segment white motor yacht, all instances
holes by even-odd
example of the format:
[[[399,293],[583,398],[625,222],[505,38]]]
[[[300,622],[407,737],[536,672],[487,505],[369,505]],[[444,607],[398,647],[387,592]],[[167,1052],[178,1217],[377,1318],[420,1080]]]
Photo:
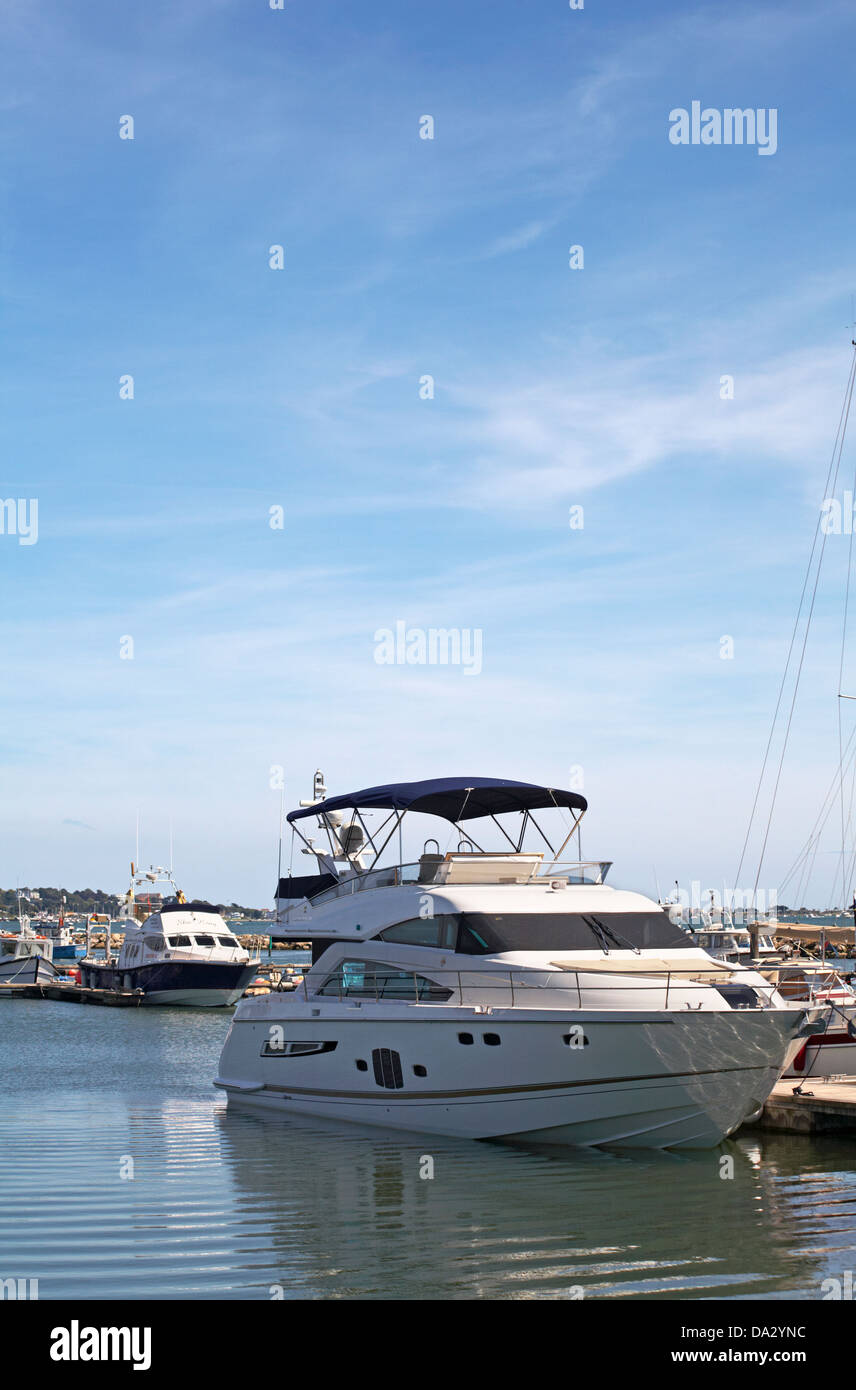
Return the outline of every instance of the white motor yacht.
[[[313,963],[296,991],[243,999],[232,1018],[215,1083],[232,1103],[443,1135],[585,1145],[668,1148],[712,1147],[760,1107],[813,1024],[809,1005],[787,1001],[760,975],[711,958],[647,896],[607,886],[608,862],[561,862],[588,803],[577,793],[492,778],[456,777],[383,786],[303,804],[287,817],[317,872],[283,879],[278,888],[278,936],[312,942]],[[379,866],[387,847],[401,840],[403,819],[419,812],[445,821],[452,848],[428,840],[417,862]],[[555,850],[542,827],[543,811],[571,820],[564,841]],[[494,825],[507,848],[489,851],[474,840],[473,823]],[[302,832],[307,819],[316,819],[326,847]],[[369,812],[385,813],[379,829],[368,829]],[[533,832],[545,849],[523,847]]]
[[[104,961],[88,956],[80,965],[83,986],[123,991],[142,990],[144,1003],[206,1007],[231,1006],[239,999],[258,968],[258,956],[250,956],[216,908],[205,901],[187,901],[174,882],[170,871],[159,867],[137,872],[132,864],[131,886],[124,902],[129,915],[115,920],[113,926],[125,929],[117,961],[111,958],[109,920],[106,931],[107,953]],[[148,888],[161,881],[169,884],[173,893],[158,904],[156,911],[143,912],[143,920],[138,920],[135,892],[143,883]]]

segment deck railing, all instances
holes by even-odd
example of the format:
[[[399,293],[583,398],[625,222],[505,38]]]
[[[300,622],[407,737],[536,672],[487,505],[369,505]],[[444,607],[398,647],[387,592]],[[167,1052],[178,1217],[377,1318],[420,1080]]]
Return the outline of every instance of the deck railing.
[[[552,971],[510,969],[475,971],[439,969],[425,966],[415,972],[411,966],[384,962],[382,970],[366,970],[358,984],[352,971],[337,970],[320,981],[317,988],[305,973],[297,988],[308,1001],[404,1002],[410,1005],[458,1005],[484,1009],[542,1007],[536,996],[547,991],[568,990],[568,1007],[604,1009],[604,995],[608,996],[610,1008],[621,1007],[613,1001],[622,994],[650,995],[650,1009],[693,1009],[685,995],[715,987],[739,1010],[776,1008],[773,996],[778,992],[788,1003],[827,1007],[837,1012],[848,1005],[847,997],[833,1001],[825,997],[832,990],[847,990],[845,983],[834,971],[827,971],[815,982],[805,979],[805,964],[782,965],[766,970],[778,978],[758,983],[759,970],[736,965],[725,971],[706,970],[702,963],[690,973],[686,970],[647,971],[636,980],[625,974],[626,983],[616,983],[621,968],[608,972],[589,969]],[[791,992],[781,975],[790,975],[800,986],[798,995]],[[275,990],[294,989],[283,976]],[[752,981],[740,981],[740,976],[752,975]]]
[[[445,870],[447,861],[431,865],[415,861],[355,874],[313,896],[309,901],[312,907],[352,894],[381,887],[408,885],[443,886],[444,882],[441,871]],[[517,881],[524,883],[548,883],[554,880],[563,880],[569,884],[583,884],[596,885],[604,882],[612,861],[564,861],[546,865],[541,862],[533,863],[529,873]],[[466,884],[489,884],[508,881],[499,864],[491,868],[491,857],[475,854],[460,855],[458,862],[466,863],[469,871]],[[473,868],[483,868],[484,877],[473,876]],[[515,855],[509,854],[507,859],[513,859]]]

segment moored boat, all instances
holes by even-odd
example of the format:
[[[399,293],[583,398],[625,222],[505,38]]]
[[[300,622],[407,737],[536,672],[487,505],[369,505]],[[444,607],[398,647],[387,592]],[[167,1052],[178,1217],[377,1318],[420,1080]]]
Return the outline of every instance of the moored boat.
[[[791,1061],[784,1075],[805,1080],[811,1077],[848,1076],[856,1075],[856,991],[841,979],[834,969],[823,963],[800,961],[790,965],[779,972],[778,990],[783,996],[803,1002],[810,1000],[824,1009],[815,1027]]]
[[[55,983],[60,977],[60,973],[53,963],[53,945],[49,938],[33,933],[26,919],[22,919],[18,933],[0,932],[0,986],[14,984],[40,984]]]
[[[112,923],[125,929],[117,959],[112,958],[109,929],[106,934],[105,960],[88,956],[81,963],[81,982],[84,986],[121,991],[141,990],[146,1004],[220,1007],[235,1004],[256,972],[258,957],[251,957],[214,906],[204,901],[187,902],[167,869],[151,868],[140,875],[132,864],[132,879],[127,901],[129,915]],[[134,912],[135,890],[141,882],[153,883],[167,881],[174,892],[159,903],[158,909],[138,921]]]
[[[46,922],[42,924],[42,929],[45,935],[49,937],[53,946],[53,959],[77,961],[85,956],[86,950],[84,945],[75,943],[72,930],[66,923],[65,912],[65,898],[63,895],[58,917],[56,922]]]
[[[490,778],[447,778],[369,788],[354,794],[304,803],[287,817],[316,866],[315,874],[282,879],[278,888],[278,935],[311,940],[314,960],[298,990],[242,1000],[231,1023],[216,1081],[231,1103],[445,1135],[584,1145],[657,1148],[712,1147],[762,1105],[811,1024],[808,1006],[785,1000],[761,975],[711,958],[648,897],[606,885],[609,862],[561,861],[562,852],[579,829],[587,802],[576,792]],[[427,840],[417,861],[378,865],[409,812],[443,819],[455,849]],[[489,819],[503,832],[506,849],[486,850],[475,841],[471,822]],[[572,813],[564,840],[556,850],[540,824],[540,812]],[[327,847],[302,834],[299,822],[315,816]],[[370,832],[365,812],[388,812],[379,831]],[[547,850],[523,849],[527,833],[536,833]],[[512,833],[500,821],[506,814],[521,818]]]

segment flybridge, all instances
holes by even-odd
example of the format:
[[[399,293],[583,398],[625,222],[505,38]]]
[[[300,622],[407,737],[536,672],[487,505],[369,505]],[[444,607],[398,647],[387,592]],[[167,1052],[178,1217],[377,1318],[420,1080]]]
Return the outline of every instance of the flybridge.
[[[286,817],[304,844],[303,853],[316,857],[317,873],[280,879],[277,894],[279,908],[286,911],[309,899],[316,905],[331,898],[376,887],[410,884],[492,883],[525,884],[558,872],[561,853],[579,827],[588,802],[580,793],[505,779],[477,777],[436,778],[415,782],[386,784],[328,798],[322,773],[315,776],[315,796]],[[397,832],[400,836],[403,817],[410,811],[440,817],[461,832],[456,850],[443,855],[436,840],[427,840],[418,862],[377,868],[379,860]],[[561,844],[554,847],[534,813],[552,809],[572,812],[571,824]],[[470,822],[491,819],[507,845],[499,853],[485,849],[474,838]],[[609,864],[576,862],[564,882],[602,883]],[[326,848],[319,848],[297,823],[315,817],[327,840]],[[524,840],[530,827],[538,834],[548,853],[524,850]],[[389,811],[378,829],[369,828],[364,812]],[[497,818],[515,812],[521,819],[513,836]]]
[[[379,808],[403,811],[410,810],[439,816],[453,823],[460,821],[510,812],[530,812],[537,809],[566,807],[585,812],[588,802],[579,793],[544,787],[539,785],[492,778],[456,777],[380,785],[353,793],[302,804],[300,808],[287,814],[289,823],[314,815],[324,815],[335,810]]]
[[[289,813],[287,819],[304,841],[309,851],[318,854],[294,823],[314,815],[328,834],[332,859],[344,858],[355,869],[369,868],[361,861],[368,842],[374,854],[373,868],[402,821],[405,812],[416,812],[437,816],[459,827],[461,822],[490,817],[515,853],[521,853],[527,827],[530,821],[551,852],[554,848],[534,817],[534,810],[567,808],[579,812],[555,856],[556,860],[578,827],[587,808],[586,799],[578,793],[526,783],[493,778],[463,777],[429,779],[416,782],[386,784],[327,799],[322,775],[316,772],[315,789],[324,791],[324,796]],[[372,809],[388,810],[390,814],[379,828],[376,841],[360,812]],[[495,817],[507,813],[518,813],[523,817],[516,842]],[[339,812],[351,810],[356,818],[344,827]],[[468,829],[467,844],[480,851]],[[381,842],[381,837],[391,822],[393,827]]]

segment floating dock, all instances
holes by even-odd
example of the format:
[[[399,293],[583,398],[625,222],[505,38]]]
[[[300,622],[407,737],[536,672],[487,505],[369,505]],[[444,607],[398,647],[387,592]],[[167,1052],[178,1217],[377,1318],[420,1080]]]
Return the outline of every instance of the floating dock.
[[[72,981],[45,983],[10,983],[0,982],[0,1000],[4,997],[53,1000],[118,1007],[137,1007],[147,998],[143,990],[123,991],[85,987]],[[256,979],[250,982],[244,992],[244,997],[269,993],[273,990],[291,991],[297,988],[303,977],[302,967],[298,966],[279,967],[275,962],[260,962]],[[297,978],[293,980],[289,977],[293,973]]]
[[[856,1077],[833,1077],[829,1078],[806,1078],[801,1082],[795,1078],[778,1082],[758,1118],[749,1126],[765,1130],[805,1134],[856,1133]],[[800,1093],[796,1093],[797,1086],[802,1088]]]
[[[67,984],[53,983],[11,983],[0,983],[0,997],[47,999],[86,1004],[102,1005],[116,1007],[130,1007],[139,1006],[145,997],[144,991],[118,991],[85,987],[72,983]]]

